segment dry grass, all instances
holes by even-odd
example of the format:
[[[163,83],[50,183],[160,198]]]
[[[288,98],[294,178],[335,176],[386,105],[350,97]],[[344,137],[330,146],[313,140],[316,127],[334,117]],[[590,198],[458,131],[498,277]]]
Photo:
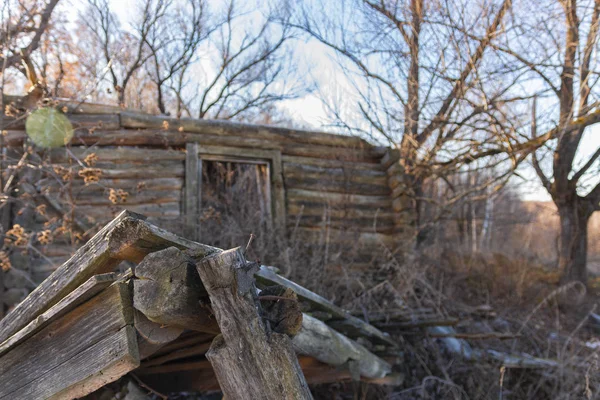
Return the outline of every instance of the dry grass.
[[[586,345],[595,337],[587,322],[589,313],[596,308],[594,289],[583,295],[580,286],[558,287],[558,273],[534,255],[510,255],[490,252],[475,254],[454,250],[461,247],[450,242],[446,248],[432,247],[401,258],[391,249],[382,244],[376,249],[362,248],[353,243],[351,226],[346,231],[350,244],[340,245],[331,240],[325,209],[320,230],[307,237],[292,227],[288,238],[270,226],[268,214],[260,206],[261,198],[252,169],[217,168],[220,178],[204,185],[202,219],[203,242],[223,247],[245,246],[251,234],[255,236],[249,256],[258,259],[264,264],[277,266],[284,275],[370,321],[377,315],[401,310],[417,314],[426,309],[439,318],[457,318],[456,333],[477,334],[495,332],[520,335],[517,339],[501,340],[494,338],[469,342],[474,350],[493,350],[514,354],[526,353],[534,357],[556,360],[559,367],[539,369],[507,368],[488,357],[470,361],[449,352],[441,339],[430,338],[427,328],[396,330],[393,335],[401,345],[401,353],[389,358],[396,362],[395,371],[404,373],[405,381],[401,387],[382,387],[356,382],[349,382],[318,386],[314,389],[315,399],[600,399],[600,384],[598,366],[598,350]]]

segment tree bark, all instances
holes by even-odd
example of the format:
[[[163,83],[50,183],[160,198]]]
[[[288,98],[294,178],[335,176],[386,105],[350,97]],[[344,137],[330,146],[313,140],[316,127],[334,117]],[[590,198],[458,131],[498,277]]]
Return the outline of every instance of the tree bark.
[[[591,214],[581,202],[573,201],[558,206],[560,222],[560,239],[558,253],[558,262],[562,277],[563,283],[574,281],[587,282],[587,245],[588,233],[587,226]]]

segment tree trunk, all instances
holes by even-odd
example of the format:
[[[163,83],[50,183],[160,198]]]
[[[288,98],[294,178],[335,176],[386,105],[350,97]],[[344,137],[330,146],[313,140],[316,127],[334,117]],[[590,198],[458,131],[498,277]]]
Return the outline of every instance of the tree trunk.
[[[586,283],[587,277],[587,226],[591,213],[586,210],[583,203],[575,202],[568,202],[570,203],[558,206],[560,221],[560,241],[558,251],[558,262],[562,277],[562,282],[578,281]]]

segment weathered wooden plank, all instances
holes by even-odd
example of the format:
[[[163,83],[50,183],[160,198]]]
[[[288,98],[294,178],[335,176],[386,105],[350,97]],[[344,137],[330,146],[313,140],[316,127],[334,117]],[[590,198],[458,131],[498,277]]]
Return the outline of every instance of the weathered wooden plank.
[[[326,168],[337,168],[353,170],[383,170],[378,164],[370,163],[338,159],[323,159],[310,157],[287,155],[282,155],[282,163],[291,163]]]
[[[358,183],[350,181],[332,180],[326,178],[320,179],[309,178],[300,176],[296,178],[291,178],[288,176],[284,175],[286,188],[300,189],[314,191],[322,191],[331,193],[346,194],[350,195],[355,194],[361,195],[368,193],[378,196],[384,195],[386,196],[390,194],[390,189],[388,185],[362,183]]]
[[[386,362],[373,354],[361,345],[351,340],[332,329],[322,322],[315,318],[305,315],[302,322],[302,328],[297,335],[293,338],[292,342],[297,353],[314,357],[320,361],[337,367],[346,366],[353,372],[359,373],[359,377],[378,379],[382,378],[391,372],[391,366]]]
[[[107,130],[115,130],[120,129],[120,120],[119,115],[115,114],[94,115],[78,114],[71,114],[67,116],[73,125],[74,129],[87,129],[91,128]]]
[[[166,161],[184,161],[186,156],[182,150],[142,148],[118,146],[119,147],[107,147],[95,148],[72,146],[69,150],[71,155],[61,148],[48,151],[49,161],[53,163],[62,163],[67,162],[72,159],[71,153],[82,162],[86,157],[92,153],[96,155],[99,163],[106,162],[130,162],[135,161],[146,162],[151,161],[155,162]]]
[[[324,203],[334,205],[358,205],[368,207],[387,209],[390,209],[392,200],[387,196],[382,196],[363,194],[357,194],[335,193],[319,190],[308,190],[291,188],[287,188],[286,193],[287,193],[288,201],[305,201],[319,203]]]
[[[304,177],[316,179],[350,181],[360,183],[365,183],[385,185],[388,178],[386,172],[382,171],[377,168],[369,169],[361,169],[357,170],[349,168],[334,168],[292,163],[287,162],[283,164],[284,175],[289,178],[295,178]]]
[[[200,222],[199,217],[201,204],[202,174],[202,163],[199,156],[199,145],[196,143],[188,143],[186,146],[185,183],[184,203],[183,208],[185,214],[188,227],[187,231],[190,238],[196,240],[200,239]]]
[[[84,189],[79,191],[75,189],[67,199],[60,201],[63,204],[68,204],[72,202],[77,205],[86,206],[113,206],[126,207],[144,204],[153,204],[176,203],[180,202],[181,198],[180,191],[163,190],[159,191],[154,191],[148,190],[140,193],[128,192],[127,199],[123,202],[113,203],[109,198],[110,190],[106,189],[102,192],[95,191],[90,193]]]
[[[375,342],[390,346],[397,347],[397,344],[387,335],[370,325],[346,312],[342,309],[324,298],[287,279],[276,274],[267,268],[261,267],[255,275],[258,283],[265,286],[276,284],[293,289],[301,300],[308,303],[313,310],[323,311],[331,314],[334,319],[344,321],[345,324],[344,329],[348,336],[356,339],[360,337],[366,338]]]
[[[94,275],[83,284],[69,294],[55,305],[32,321],[26,326],[1,344],[0,345],[0,356],[15,346],[28,338],[41,329],[92,297],[104,289],[116,280],[116,275],[113,273]]]
[[[74,213],[78,216],[84,216],[92,218],[96,222],[106,222],[115,217],[125,208],[132,212],[142,214],[150,218],[153,217],[159,217],[162,219],[175,218],[181,216],[180,207],[180,202],[175,203],[151,204],[127,205],[129,204],[122,204],[107,206],[93,206],[77,205]]]
[[[302,228],[331,228],[339,230],[346,229],[350,229],[354,232],[377,232],[383,234],[392,234],[396,225],[394,221],[389,219],[359,218],[341,218],[325,216],[294,215],[290,212],[289,217],[295,226]]]
[[[179,119],[166,117],[121,112],[121,126],[129,128],[162,128],[167,126],[169,130],[182,130],[186,132],[193,132],[217,135],[235,135],[261,138],[267,140],[282,141],[333,146],[370,147],[368,143],[357,137],[319,132],[304,131],[263,125],[250,125],[225,121],[189,119],[183,118]]]
[[[332,206],[327,204],[303,201],[299,201],[292,198],[288,200],[288,214],[291,216],[297,215],[310,216],[320,216],[327,215],[334,218],[351,219],[357,218],[370,219],[372,223],[375,220],[384,222],[393,220],[394,214],[391,210],[391,207],[385,209],[373,207],[362,207],[352,206],[345,204],[337,206]]]
[[[384,245],[393,247],[395,240],[391,235],[379,233],[359,232],[354,232],[351,230],[341,230],[332,228],[328,228],[326,232],[323,227],[307,228],[309,227],[300,227],[294,231],[298,238],[323,235],[324,233],[328,236],[328,241],[339,243],[348,243],[356,245],[363,245],[368,247],[373,246],[379,246]],[[290,227],[290,223],[288,223],[288,228]]]
[[[136,178],[141,180],[149,177],[156,178],[163,178],[184,177],[185,171],[183,162],[171,161],[173,162],[152,163],[154,164],[142,163],[132,164],[128,163],[124,164],[110,163],[100,163],[93,167],[101,170],[100,178],[119,179]],[[84,178],[75,173],[73,177],[76,180],[83,180]],[[69,164],[52,164],[55,166],[69,167]]]
[[[177,191],[183,189],[183,179],[179,178],[157,178],[135,179],[124,178],[120,179],[113,179],[101,178],[98,183],[86,184],[81,180],[75,180],[70,183],[72,189],[75,193],[82,191],[92,193],[104,192],[107,188],[124,189],[131,193],[142,193],[146,191]],[[36,188],[39,190],[45,189],[53,191],[59,191],[63,186],[53,178],[46,178],[36,182]]]
[[[172,246],[183,248],[192,248],[207,255],[217,251],[217,249],[190,241],[176,236],[142,220],[140,215],[124,211],[95,235],[87,244],[82,247],[64,264],[60,267],[47,279],[38,286],[25,300],[12,310],[9,316],[0,321],[0,341],[3,341],[22,328],[39,315],[51,307],[94,275],[110,272],[124,259],[136,262],[141,261],[146,254]]]
[[[0,399],[17,399],[48,398],[73,385],[78,383],[81,378],[75,375],[85,372],[90,375],[97,372],[98,365],[86,357],[81,360],[82,352],[88,351],[104,339],[128,325],[133,325],[133,308],[131,302],[131,293],[126,283],[117,282],[88,301],[64,315],[39,331],[28,340],[13,348],[0,358]],[[73,363],[79,363],[80,372],[71,369]],[[132,349],[126,349],[128,353],[136,350],[134,345]],[[89,368],[84,367],[84,363],[90,363]]]
[[[211,363],[223,392],[227,397],[235,399],[313,399],[292,348],[290,338],[283,334],[273,333],[268,335],[254,303],[256,293],[251,272],[240,249],[234,249],[207,257],[199,261],[197,270],[209,295],[215,316],[222,333],[215,338],[206,356]]]
[[[289,144],[285,143],[282,147],[282,154],[292,156],[298,156],[337,160],[342,160],[350,162],[370,163],[379,164],[380,159],[379,152],[372,148],[359,149],[357,148],[348,148],[329,146],[323,146],[296,144]]]
[[[138,367],[140,363],[135,331],[131,326],[127,325],[112,335],[100,341],[91,347],[84,350],[70,360],[67,364],[53,370],[51,376],[65,379],[57,382],[46,379],[42,382],[35,389],[41,388],[45,392],[49,392],[56,387],[62,387],[70,383],[70,386],[49,398],[54,399],[75,399],[83,397],[112,382]],[[28,398],[35,398],[28,396],[38,394],[31,388],[22,392]]]

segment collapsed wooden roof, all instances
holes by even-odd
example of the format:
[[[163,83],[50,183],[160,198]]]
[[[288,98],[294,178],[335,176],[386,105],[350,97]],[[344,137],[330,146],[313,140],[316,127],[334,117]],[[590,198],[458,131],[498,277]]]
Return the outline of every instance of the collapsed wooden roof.
[[[106,226],[41,284],[0,323],[0,399],[75,398],[88,394],[132,371],[143,381],[151,382],[154,389],[166,392],[216,390],[219,385],[210,362],[204,357],[220,330],[226,337],[231,324],[223,322],[221,308],[235,314],[236,305],[221,306],[215,291],[229,279],[224,275],[206,276],[218,258],[243,260],[243,254],[238,248],[227,252],[179,237],[146,222],[142,216],[125,211]],[[241,275],[236,271],[237,298],[256,282],[258,288],[276,284],[293,289],[297,294],[304,314],[301,329],[291,342],[308,383],[319,383],[349,379],[360,379],[381,383],[392,383],[399,378],[392,373],[390,364],[377,355],[397,348],[396,344],[389,336],[306,289],[276,274],[272,269],[262,266],[255,272],[242,261]],[[238,332],[235,339],[255,331],[251,324]]]

